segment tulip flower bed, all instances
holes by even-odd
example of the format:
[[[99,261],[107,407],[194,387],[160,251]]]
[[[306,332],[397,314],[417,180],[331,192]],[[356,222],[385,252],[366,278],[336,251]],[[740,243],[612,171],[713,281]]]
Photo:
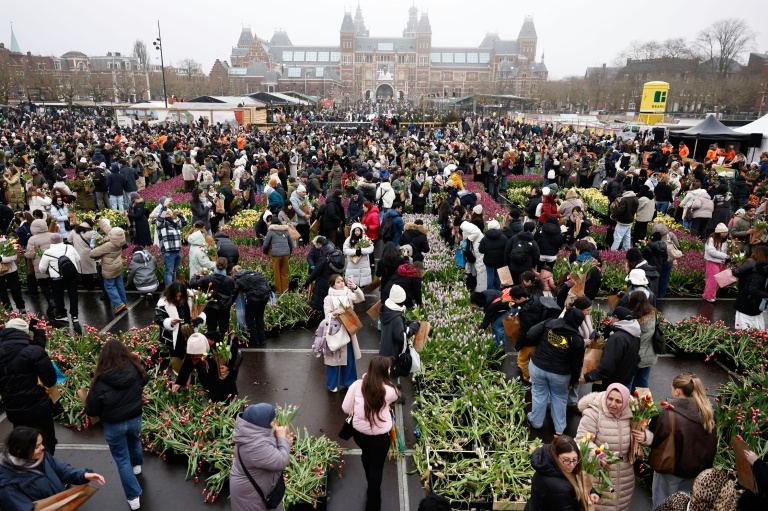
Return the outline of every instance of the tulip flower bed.
[[[468,182],[464,184],[466,190],[480,195],[477,204],[483,206],[483,216],[486,222],[495,219],[503,226],[506,222],[507,213],[506,209],[496,202],[490,194],[486,193],[483,186],[474,182]]]

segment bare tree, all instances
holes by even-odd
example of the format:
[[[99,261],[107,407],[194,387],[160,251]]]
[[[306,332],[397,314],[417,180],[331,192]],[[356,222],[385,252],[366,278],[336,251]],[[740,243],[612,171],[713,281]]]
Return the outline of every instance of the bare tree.
[[[711,71],[722,76],[728,74],[733,61],[738,61],[741,54],[750,48],[755,40],[755,34],[744,19],[729,18],[717,21],[700,32],[696,40],[696,45],[711,66]]]
[[[0,65],[0,104],[8,104],[10,99],[14,93],[19,80],[16,72],[12,69],[10,65]]]
[[[137,58],[141,67],[141,70],[146,72],[149,68],[150,60],[149,54],[146,46],[144,42],[138,39],[134,42],[133,49],[133,57]]]
[[[66,103],[71,108],[75,99],[87,92],[87,82],[84,71],[73,71],[75,72],[60,75],[56,77],[56,89],[55,94]]]
[[[87,92],[95,103],[105,101],[108,91],[112,86],[111,76],[104,73],[96,72],[91,72],[85,86]]]
[[[198,73],[201,68],[201,64],[191,58],[184,58],[179,64],[177,68],[179,72],[190,80]]]

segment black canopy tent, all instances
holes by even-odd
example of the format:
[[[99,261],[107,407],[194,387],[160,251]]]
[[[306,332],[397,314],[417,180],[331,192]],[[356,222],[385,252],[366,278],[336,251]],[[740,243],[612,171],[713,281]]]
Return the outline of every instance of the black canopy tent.
[[[694,159],[701,154],[706,154],[709,144],[719,142],[737,147],[739,151],[744,152],[749,143],[751,135],[735,131],[722,124],[713,114],[710,114],[700,123],[686,130],[670,133],[669,137],[671,142],[675,145],[681,141],[695,140],[694,145],[691,155]],[[699,141],[702,141],[702,151],[698,150]]]

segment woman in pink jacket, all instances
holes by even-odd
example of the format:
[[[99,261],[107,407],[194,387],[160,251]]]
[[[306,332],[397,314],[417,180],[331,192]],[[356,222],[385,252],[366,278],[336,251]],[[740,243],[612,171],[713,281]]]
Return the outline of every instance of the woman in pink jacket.
[[[368,487],[367,492],[366,511],[378,511],[381,507],[381,484],[384,465],[390,445],[390,431],[392,427],[392,415],[388,407],[398,399],[398,393],[390,378],[391,358],[376,355],[371,361],[367,372],[360,380],[356,380],[349,388],[342,405],[343,411],[352,416],[353,438],[362,451],[361,459],[365,471]]]

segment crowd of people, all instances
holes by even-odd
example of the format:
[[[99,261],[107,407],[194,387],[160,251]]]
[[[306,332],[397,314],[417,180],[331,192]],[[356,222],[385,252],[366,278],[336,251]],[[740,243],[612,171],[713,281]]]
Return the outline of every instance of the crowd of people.
[[[250,347],[266,343],[264,316],[269,301],[292,288],[288,264],[297,247],[308,245],[306,287],[317,326],[314,350],[325,360],[328,392],[346,392],[342,410],[350,416],[368,482],[366,509],[380,509],[383,468],[389,444],[392,404],[403,401],[395,361],[419,331],[419,322],[406,320],[406,310],[421,303],[425,253],[452,250],[464,272],[472,304],[484,310],[480,330],[491,328],[499,350],[507,350],[505,318],[516,317],[520,327],[514,342],[521,384],[531,391],[530,428],[540,429],[549,409],[558,438],[531,456],[536,473],[528,509],[592,509],[595,494],[583,485],[577,446],[566,430],[566,409],[583,414],[575,439],[590,437],[614,446],[623,462],[609,466],[619,498],[600,507],[628,510],[635,481],[627,456],[630,436],[655,450],[673,433],[678,453],[673,471],[654,474],[653,507],[666,506],[684,479],[719,481],[711,470],[716,446],[712,410],[698,377],[680,374],[672,383],[673,406],[642,431],[629,431],[628,400],[636,388],[646,388],[659,351],[654,344],[659,302],[664,299],[681,243],[661,219],[675,207],[684,225],[704,242],[707,286],[702,298],[714,302],[718,288],[715,276],[734,255],[725,246],[731,239],[748,260],[732,272],[739,285],[735,328],[764,328],[764,298],[768,298],[768,250],[758,232],[766,201],[753,203],[757,184],[768,177],[768,153],[749,166],[742,154],[724,150],[725,162],[735,170],[735,179],[713,173],[718,148],[698,165],[688,159],[690,149],[642,136],[633,142],[555,126],[523,124],[508,119],[467,115],[457,125],[422,133],[411,123],[401,137],[399,119],[376,115],[368,127],[346,130],[301,121],[265,131],[203,125],[115,128],[85,117],[34,117],[6,121],[1,162],[0,230],[17,239],[26,260],[22,265],[16,255],[2,256],[0,300],[6,309],[27,313],[19,272],[24,272],[28,296],[42,290],[52,321],[79,323],[78,289],[101,289],[116,316],[127,310],[126,285],[149,297],[159,293],[154,316],[176,391],[189,384],[192,372],[211,400],[225,401],[238,394],[237,378],[242,356],[235,345],[229,363],[218,365],[205,357],[230,329],[233,305],[243,315]],[[42,388],[55,378],[41,330],[17,317],[0,332],[0,365],[0,392],[14,430],[0,462],[0,494],[25,503],[73,482],[104,479],[89,470],[78,471],[54,459],[53,406]],[[139,509],[141,390],[148,378],[140,363],[119,343],[108,342],[101,351],[85,409],[100,417],[130,508]],[[259,509],[290,453],[291,431],[275,423],[272,405],[250,405],[237,420],[231,487],[233,509]],[[599,188],[611,204],[607,246],[625,251],[626,286],[605,326],[592,323],[592,305],[600,293],[602,257],[592,234],[597,221],[577,188]],[[355,364],[362,354],[356,334],[349,334],[341,316],[379,288],[380,349],[361,378]],[[273,263],[273,276],[239,265],[239,249],[220,229],[242,209],[264,209],[254,227],[256,241]],[[513,176],[540,172],[543,186],[533,186],[526,203],[512,206],[504,217],[491,218],[465,183],[475,181],[500,202]],[[149,212],[142,194],[149,185],[181,175],[192,218],[167,195]],[[431,246],[423,216],[406,222],[405,211],[435,215],[445,245]],[[19,485],[43,460],[51,465],[34,496]],[[584,350],[593,343],[605,344],[596,369],[582,373]],[[196,289],[210,291],[215,298],[200,312],[192,301]],[[566,249],[571,271],[556,280],[553,267]],[[106,209],[124,213],[127,229],[111,226]],[[146,247],[158,245],[164,268],[162,283],[157,277],[158,261]],[[189,245],[188,275],[179,275],[184,244]],[[136,246],[126,267],[123,251],[129,241]],[[643,164],[629,161],[634,153],[649,153]],[[752,459],[756,474],[764,474],[765,461]],[[579,400],[578,386],[590,384],[592,392]]]

